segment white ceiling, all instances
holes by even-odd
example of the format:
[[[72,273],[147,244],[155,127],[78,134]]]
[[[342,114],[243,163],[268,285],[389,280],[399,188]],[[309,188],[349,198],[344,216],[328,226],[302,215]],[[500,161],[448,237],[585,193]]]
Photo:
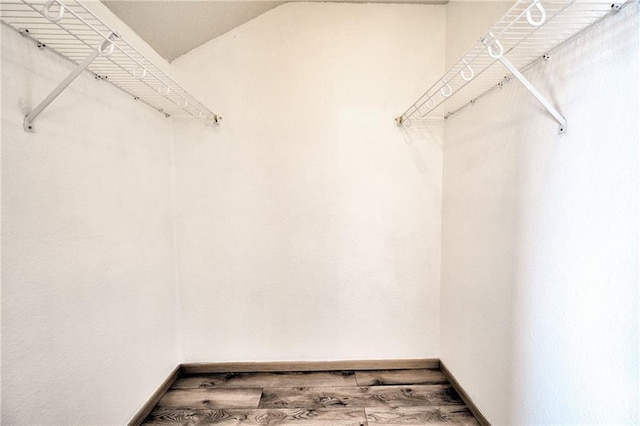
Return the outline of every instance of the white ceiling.
[[[226,1],[210,0],[206,1],[180,0],[153,0],[149,1],[131,0],[101,0],[109,9],[131,28],[164,58],[170,61],[254,18],[284,3],[295,1],[259,1],[237,0]],[[359,3],[405,3],[428,4],[445,4],[447,0],[305,0],[312,1]]]

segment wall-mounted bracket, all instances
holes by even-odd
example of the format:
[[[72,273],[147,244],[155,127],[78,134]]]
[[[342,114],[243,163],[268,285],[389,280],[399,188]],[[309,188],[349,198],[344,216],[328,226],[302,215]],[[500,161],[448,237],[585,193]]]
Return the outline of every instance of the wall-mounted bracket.
[[[74,70],[37,106],[26,116],[23,123],[23,127],[25,131],[33,133],[34,131],[33,121],[42,113],[42,111],[56,99],[98,56],[108,54],[111,45],[113,46],[112,40],[118,37],[115,33],[111,32],[104,41],[87,56],[82,63],[78,64]]]
[[[567,121],[556,109],[520,72],[506,57],[502,56],[497,59],[512,73],[512,74],[536,99],[554,118],[559,124],[559,133],[562,134],[567,132]]]
[[[502,64],[535,98],[554,118],[560,124],[559,131],[560,135],[567,132],[567,121],[556,109],[524,76],[504,55],[504,50],[499,40],[491,33],[490,34],[482,39],[482,43],[486,45],[490,56],[501,62]]]

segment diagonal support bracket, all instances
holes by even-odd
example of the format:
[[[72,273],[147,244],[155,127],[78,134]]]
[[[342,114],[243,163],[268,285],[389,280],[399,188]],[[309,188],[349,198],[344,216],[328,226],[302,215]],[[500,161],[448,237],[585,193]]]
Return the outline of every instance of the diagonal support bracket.
[[[567,127],[567,120],[558,112],[554,106],[549,103],[546,99],[520,72],[505,56],[500,56],[498,59],[512,74],[536,99],[558,122],[560,126],[559,131],[560,134],[566,133]]]
[[[567,121],[557,110],[524,76],[504,55],[504,50],[499,40],[490,32],[487,37],[483,38],[482,41],[487,47],[488,52],[491,57],[498,60],[535,98],[554,118],[560,124],[559,131],[560,135],[567,132]]]
[[[73,82],[99,55],[107,56],[113,52],[113,40],[118,36],[113,32],[108,35],[106,39],[87,56],[82,63],[78,64],[76,68],[38,105],[24,118],[23,127],[26,132],[34,133],[33,121]]]

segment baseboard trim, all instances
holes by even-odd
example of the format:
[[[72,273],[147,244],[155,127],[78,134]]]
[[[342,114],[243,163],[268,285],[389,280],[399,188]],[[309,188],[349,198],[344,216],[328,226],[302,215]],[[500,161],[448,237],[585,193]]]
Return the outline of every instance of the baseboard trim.
[[[140,426],[145,419],[150,413],[164,395],[171,387],[182,373],[182,365],[178,365],[162,383],[149,399],[138,411],[129,422],[127,426]]]
[[[441,362],[437,359],[409,359],[407,360],[365,360],[355,361],[351,360],[339,361],[316,361],[294,362],[241,362],[219,363],[190,363],[182,364],[182,372],[188,374],[226,373],[233,372],[237,373],[242,372],[269,372],[292,371],[321,371],[344,370],[380,370],[403,369],[438,369]]]
[[[482,426],[489,426],[491,425],[484,415],[461,385],[446,366],[440,360],[440,368],[458,394],[465,403],[476,419]]]

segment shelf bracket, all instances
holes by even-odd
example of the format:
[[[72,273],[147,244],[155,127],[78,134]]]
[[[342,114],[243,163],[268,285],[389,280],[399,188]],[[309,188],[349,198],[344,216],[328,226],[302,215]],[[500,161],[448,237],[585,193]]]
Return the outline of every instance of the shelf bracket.
[[[112,51],[113,45],[112,41],[118,37],[116,33],[111,32],[104,41],[87,56],[82,63],[78,64],[74,70],[37,106],[24,118],[23,127],[26,132],[34,133],[33,121],[68,87],[99,55],[109,55]]]
[[[493,55],[490,48],[490,55],[500,61],[505,68],[527,89],[546,110],[552,115],[559,124],[559,133],[562,134],[567,132],[567,121],[557,110],[524,76],[503,54]]]

